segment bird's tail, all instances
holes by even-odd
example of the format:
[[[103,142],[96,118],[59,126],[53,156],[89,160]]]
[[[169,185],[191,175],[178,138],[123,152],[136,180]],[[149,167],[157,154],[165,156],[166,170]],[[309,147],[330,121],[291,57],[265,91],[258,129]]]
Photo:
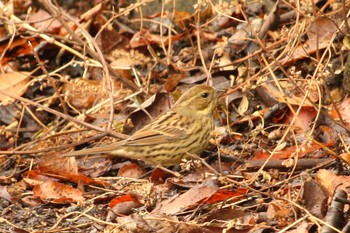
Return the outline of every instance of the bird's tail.
[[[109,145],[105,145],[98,147],[91,148],[85,149],[80,150],[67,153],[62,156],[66,157],[71,157],[87,155],[100,154],[104,153],[109,154],[117,149],[118,146],[117,146],[113,144]]]

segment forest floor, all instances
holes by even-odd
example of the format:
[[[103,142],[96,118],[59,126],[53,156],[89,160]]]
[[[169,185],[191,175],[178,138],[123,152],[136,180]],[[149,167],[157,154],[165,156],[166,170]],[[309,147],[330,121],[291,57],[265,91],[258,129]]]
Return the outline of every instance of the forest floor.
[[[0,49],[0,232],[205,232],[255,233],[278,232],[296,233],[319,232],[350,232],[348,197],[350,189],[350,75],[349,40],[350,30],[348,21],[350,5],[349,1],[268,1],[187,1],[185,6],[177,1],[161,1],[139,0],[132,4],[126,1],[45,1],[16,0],[1,4]],[[151,167],[141,161],[109,156],[105,154],[70,157],[61,156],[73,151],[114,143],[124,139],[159,115],[169,110],[183,92],[197,84],[208,84],[226,93],[220,100],[214,115],[216,126],[209,144],[204,153],[165,169]]]

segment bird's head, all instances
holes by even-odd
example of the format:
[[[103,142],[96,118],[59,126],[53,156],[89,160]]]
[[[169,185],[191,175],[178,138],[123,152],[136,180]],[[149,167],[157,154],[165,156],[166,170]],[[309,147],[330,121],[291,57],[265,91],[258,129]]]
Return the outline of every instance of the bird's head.
[[[219,97],[218,93],[215,88],[212,87],[207,85],[196,85],[185,92],[178,100],[175,104],[174,107],[175,108],[179,111],[181,111],[185,113],[185,111],[190,111],[190,115],[192,111],[194,111],[199,114],[207,115],[212,114],[217,104],[218,97]]]

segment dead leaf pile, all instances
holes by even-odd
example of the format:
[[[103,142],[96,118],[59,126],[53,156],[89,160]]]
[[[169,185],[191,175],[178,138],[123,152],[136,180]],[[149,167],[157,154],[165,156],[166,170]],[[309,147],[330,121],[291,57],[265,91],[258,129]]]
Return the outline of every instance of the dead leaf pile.
[[[219,232],[246,233],[269,232],[350,232],[349,209],[350,124],[349,89],[350,51],[348,18],[350,6],[349,1],[181,1],[14,1],[0,2],[0,155],[0,232]],[[166,169],[149,167],[140,161],[101,155],[76,157],[63,157],[67,152],[116,142],[125,138],[171,108],[173,104],[188,88],[203,82],[225,92],[215,113],[217,129],[213,133],[207,150],[200,156]]]

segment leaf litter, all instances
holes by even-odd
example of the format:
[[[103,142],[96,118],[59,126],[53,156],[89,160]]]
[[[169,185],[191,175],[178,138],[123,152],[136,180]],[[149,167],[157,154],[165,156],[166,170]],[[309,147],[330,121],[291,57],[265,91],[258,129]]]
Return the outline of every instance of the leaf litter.
[[[83,2],[11,1],[2,5],[2,16],[0,50],[1,57],[0,92],[0,232],[266,232],[347,232],[350,227],[348,214],[349,174],[349,62],[349,28],[347,18],[349,7],[347,1],[277,1],[243,2],[227,1],[169,2],[140,1],[133,3],[126,1],[112,2]],[[165,169],[154,169],[139,161],[102,155],[69,158],[60,156],[71,151],[112,143],[124,139],[160,114],[165,113],[186,89],[205,82],[227,93],[220,101],[215,116],[217,128],[207,149],[200,157],[196,155],[176,166]]]

